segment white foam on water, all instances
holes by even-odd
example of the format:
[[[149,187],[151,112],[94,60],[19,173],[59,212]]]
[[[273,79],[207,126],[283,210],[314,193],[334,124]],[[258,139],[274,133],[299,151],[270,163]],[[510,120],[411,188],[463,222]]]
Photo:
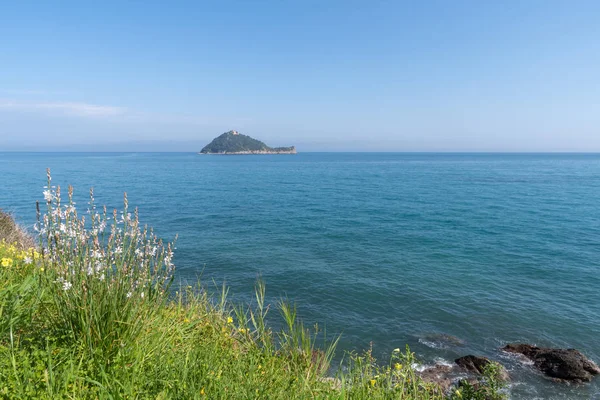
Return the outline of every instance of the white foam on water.
[[[442,344],[442,343],[430,341],[420,338],[419,337],[418,342],[430,348],[437,349],[443,349],[447,347]]]
[[[432,368],[433,368],[437,365],[449,366],[450,367],[454,366],[455,364],[450,361],[447,360],[440,357],[438,357],[433,360],[434,362],[431,364],[424,364],[412,363],[411,368],[418,372],[422,372],[427,369]]]
[[[440,357],[436,357],[434,360],[435,364],[438,365],[442,365],[451,367],[456,365],[456,364],[450,361]]]
[[[429,365],[423,364],[413,363],[412,365],[411,363],[411,368],[416,371],[419,372],[421,372],[430,367]]]
[[[512,353],[504,351],[499,352],[499,357],[508,360],[515,362],[514,361],[522,365],[530,366],[534,365],[534,361],[521,354],[516,353]]]

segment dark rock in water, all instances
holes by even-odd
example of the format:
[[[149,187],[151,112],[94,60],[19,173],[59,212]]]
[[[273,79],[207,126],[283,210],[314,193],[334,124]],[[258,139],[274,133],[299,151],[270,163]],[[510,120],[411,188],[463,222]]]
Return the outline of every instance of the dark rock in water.
[[[461,357],[455,360],[455,363],[467,371],[472,372],[478,374],[483,374],[485,367],[492,362],[488,358],[471,355],[466,355],[468,356]],[[511,379],[510,378],[506,370],[502,365],[498,379],[503,381],[507,381]]]
[[[509,344],[502,349],[507,352],[521,354],[532,360],[535,366],[545,374],[551,377],[559,380],[577,382],[589,382],[596,375],[600,374],[600,368],[580,352],[574,349],[563,349],[541,348],[526,344]]]
[[[437,364],[418,373],[421,378],[424,382],[437,384],[441,388],[444,393],[448,393],[455,388],[468,384],[476,389],[481,385],[480,376],[484,369],[491,361],[484,357],[478,357],[470,355],[458,359],[455,361],[457,365],[449,365]],[[505,381],[510,380],[508,374],[503,367],[499,379]]]
[[[453,380],[451,374],[453,371],[453,367],[445,365],[437,364],[432,367],[430,367],[420,372],[419,374],[423,381],[429,383],[434,383],[438,384],[443,391],[447,392],[453,384]]]

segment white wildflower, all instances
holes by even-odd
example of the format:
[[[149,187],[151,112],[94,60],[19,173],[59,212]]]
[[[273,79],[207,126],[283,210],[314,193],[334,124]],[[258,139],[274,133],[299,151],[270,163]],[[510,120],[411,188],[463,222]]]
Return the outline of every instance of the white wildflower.
[[[91,255],[92,257],[97,259],[102,258],[102,254],[100,250],[94,249],[93,251],[92,249]]]
[[[57,208],[52,211],[52,216],[55,218],[62,218],[64,217],[60,209]]]
[[[54,197],[51,191],[49,190],[44,190],[43,193],[44,197],[47,202],[51,202],[54,198]]]
[[[103,269],[103,264],[101,262],[97,262],[96,265],[95,269],[96,273],[100,273],[104,268]]]

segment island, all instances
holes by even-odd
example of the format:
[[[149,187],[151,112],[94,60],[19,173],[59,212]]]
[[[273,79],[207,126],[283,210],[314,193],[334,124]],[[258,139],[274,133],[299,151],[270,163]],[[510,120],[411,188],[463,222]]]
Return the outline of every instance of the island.
[[[295,146],[285,147],[277,147],[273,148],[268,146],[264,143],[249,136],[241,134],[235,130],[231,130],[222,134],[214,139],[199,152],[199,154],[239,155],[254,154],[297,154]]]

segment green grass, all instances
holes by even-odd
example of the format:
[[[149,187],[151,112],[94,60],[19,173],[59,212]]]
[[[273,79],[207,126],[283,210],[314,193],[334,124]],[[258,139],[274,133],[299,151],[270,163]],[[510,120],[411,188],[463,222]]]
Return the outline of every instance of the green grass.
[[[265,284],[257,281],[254,306],[230,304],[226,289],[210,292],[202,284],[173,289],[172,245],[154,236],[151,230],[140,225],[135,211],[130,216],[126,198],[123,212],[108,214],[105,209],[96,210],[91,192],[90,213],[83,218],[77,215],[69,188],[69,201],[62,205],[58,187],[45,193],[46,205],[38,207],[40,242],[37,251],[31,249],[32,240],[13,234],[15,224],[3,223],[0,230],[7,229],[9,240],[0,241],[0,372],[0,399],[302,399],[326,398],[339,399],[445,399],[438,386],[422,382],[413,368],[415,360],[410,350],[395,350],[385,364],[378,364],[369,350],[362,354],[346,354],[342,366],[331,366],[338,337],[327,340],[318,328],[307,329],[298,318],[295,307],[283,301],[271,306],[265,303]],[[268,312],[279,312],[284,329],[274,333],[266,323]],[[465,395],[455,392],[452,398],[483,398],[481,389],[466,388]]]

